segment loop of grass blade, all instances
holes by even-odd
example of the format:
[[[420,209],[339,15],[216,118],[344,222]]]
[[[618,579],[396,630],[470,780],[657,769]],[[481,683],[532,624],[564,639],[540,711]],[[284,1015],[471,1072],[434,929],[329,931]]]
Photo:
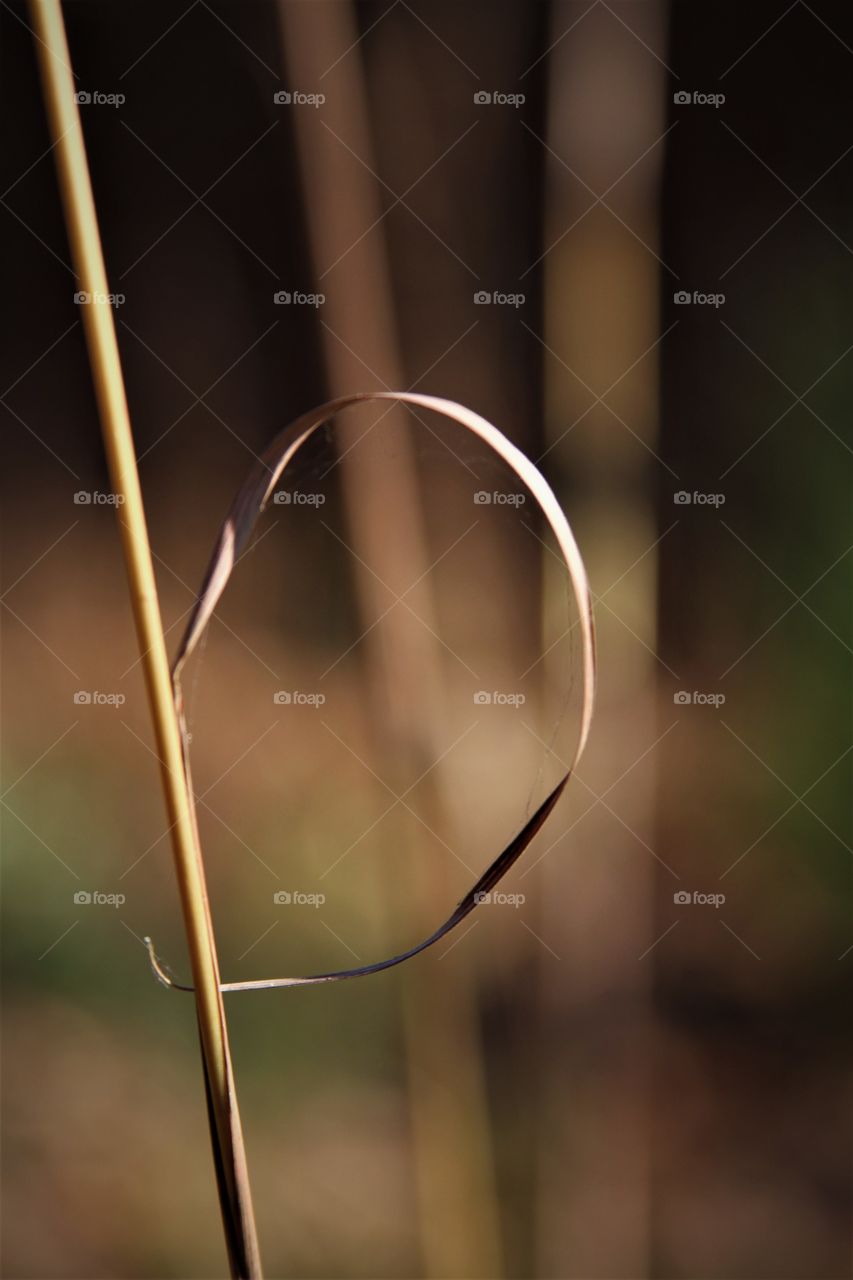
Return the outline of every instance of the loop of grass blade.
[[[427,938],[406,951],[374,963],[343,970],[308,976],[253,980],[221,984],[222,993],[320,984],[367,976],[399,965],[425,951],[455,929],[482,901],[481,895],[489,893],[522,854],[544,823],[563,791],[570,777],[568,772],[538,808],[518,834],[494,861],[457,905],[449,917]],[[175,981],[166,970],[157,955],[151,939],[145,938],[152,970],[163,986],[190,993],[194,988]]]
[[[186,777],[190,777],[189,740],[184,715],[181,682],[181,670],[204,633],[240,555],[284,470],[307,439],[345,408],[371,400],[399,401],[437,412],[484,440],[501,458],[537,500],[564,558],[579,615],[583,669],[583,694],[580,728],[575,750],[567,772],[519,832],[490,865],[441,926],[425,940],[404,952],[369,965],[312,976],[264,979],[221,984],[222,993],[316,984],[366,976],[396,966],[423,952],[454,929],[479,904],[480,896],[493,888],[519,858],[555,806],[585,748],[591,724],[595,692],[595,643],[590,591],[584,564],[569,524],[551,488],[536,466],[493,425],[471,410],[449,400],[416,393],[370,392],[339,398],[303,415],[282,430],[250,471],[225,520],[173,666],[173,695],[181,729]],[[193,989],[173,981],[163,969],[149,940],[149,956],[155,975],[165,985],[182,990]]]

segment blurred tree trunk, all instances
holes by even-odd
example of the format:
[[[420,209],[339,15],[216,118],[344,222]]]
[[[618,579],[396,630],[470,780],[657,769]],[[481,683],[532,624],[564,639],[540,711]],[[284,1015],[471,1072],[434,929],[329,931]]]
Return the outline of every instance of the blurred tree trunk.
[[[391,278],[407,298],[407,272],[420,256],[416,243],[396,243],[390,270],[382,205],[386,202],[375,166],[398,174],[402,167],[394,156],[378,160],[372,138],[354,9],[342,3],[306,6],[283,3],[279,6],[286,59],[293,87],[327,90],[322,118],[306,110],[295,115],[295,132],[301,158],[306,225],[314,263],[313,287],[327,294],[321,315],[330,393],[335,396],[363,387],[406,389],[414,380],[404,374],[399,330],[412,335],[406,365],[419,370],[435,364],[434,335],[453,334],[445,304],[434,317],[421,299],[413,307],[418,324],[400,323]],[[452,721],[439,643],[439,615],[429,573],[443,546],[443,521],[427,537],[423,495],[407,410],[379,406],[369,412],[370,427],[339,428],[343,484],[374,707],[378,710],[377,767],[399,792],[443,755]],[[497,1276],[504,1268],[476,990],[467,969],[461,969],[436,1000],[431,981],[415,969],[404,984],[404,1009],[421,1239],[428,1276]],[[411,902],[420,902],[416,926],[426,934],[452,901],[452,891],[426,840],[412,841],[409,827],[407,857],[389,897],[388,911],[412,915]],[[472,638],[480,647],[498,625],[509,647],[521,648],[514,635],[525,616],[514,597],[522,582],[506,569],[500,546],[485,544],[493,583],[484,612],[493,615]],[[434,768],[424,789],[429,825],[441,831],[465,813],[467,804],[452,763]],[[396,27],[380,52],[375,79],[388,87],[408,64],[408,51]],[[414,156],[428,154],[434,144],[425,125],[430,113],[420,99],[406,136]],[[378,579],[402,593],[417,582],[409,600],[429,629],[415,624],[401,609],[388,612],[380,631],[372,624],[388,610],[388,592]],[[405,75],[397,85],[403,104],[386,88],[392,105],[373,104],[379,122],[405,114]],[[461,574],[448,606],[458,609],[471,587]],[[473,313],[473,289],[467,276],[463,287],[464,315]],[[389,424],[400,434],[391,450],[385,440]]]
[[[549,851],[535,871],[545,884],[537,929],[546,945],[538,950],[542,1038],[537,1223],[537,1274],[547,1277],[647,1276],[650,1268],[649,1085],[650,968],[641,957],[654,940],[652,906],[654,875],[652,803],[656,742],[665,727],[656,717],[656,538],[653,494],[658,432],[659,229],[656,199],[662,160],[664,69],[654,52],[664,53],[665,20],[662,2],[584,10],[557,2],[551,9],[548,118],[542,141],[547,147],[547,205],[541,266],[546,286],[545,325],[539,336],[545,377],[548,465],[559,474],[558,492],[578,532],[591,580],[599,646],[598,706],[591,744],[568,793],[564,833],[550,832]]]

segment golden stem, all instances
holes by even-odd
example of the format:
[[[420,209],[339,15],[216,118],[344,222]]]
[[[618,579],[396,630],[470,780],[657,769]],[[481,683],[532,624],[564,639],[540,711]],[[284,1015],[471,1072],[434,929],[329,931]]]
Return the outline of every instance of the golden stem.
[[[157,593],[111,304],[60,0],[30,0],[47,114],[55,149],[65,217],[79,288],[90,296],[81,309],[117,513],[173,839],[174,860],[192,969],[216,1149],[220,1159],[220,1188],[233,1275],[253,1278],[261,1275],[256,1235],[220,987],[219,971],[203,865],[195,829]]]

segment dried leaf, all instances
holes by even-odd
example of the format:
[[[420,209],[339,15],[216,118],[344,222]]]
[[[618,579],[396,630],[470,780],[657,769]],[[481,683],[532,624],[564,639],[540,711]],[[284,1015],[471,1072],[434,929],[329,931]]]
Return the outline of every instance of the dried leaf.
[[[586,745],[593,711],[595,684],[595,643],[590,594],[584,564],[567,520],[550,486],[535,466],[494,426],[474,412],[451,401],[414,393],[374,392],[339,398],[301,416],[279,434],[253,468],[237,495],[226,518],[173,667],[174,697],[182,732],[186,770],[190,778],[188,741],[180,677],[184,666],[204,633],[237,561],[284,470],[308,437],[342,410],[359,403],[376,400],[393,400],[435,411],[475,434],[494,449],[536,499],[555,537],[566,564],[579,616],[583,670],[583,687],[580,731],[570,768],[516,836],[496,858],[442,924],[430,936],[407,951],[372,964],[313,976],[263,979],[221,984],[224,992],[307,985],[364,976],[396,966],[422,952],[448,934],[475,909],[484,894],[488,893],[517,861],[554,808]],[[154,972],[165,985],[182,990],[193,990],[173,980],[160,963],[150,940],[146,940]]]

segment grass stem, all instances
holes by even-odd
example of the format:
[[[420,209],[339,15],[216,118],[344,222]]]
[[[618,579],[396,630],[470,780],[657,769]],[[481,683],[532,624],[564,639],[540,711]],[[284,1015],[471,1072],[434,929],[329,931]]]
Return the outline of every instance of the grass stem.
[[[96,212],[60,0],[32,0],[30,4],[47,113],[55,151],[64,212],[79,289],[90,296],[81,310],[119,525],[172,832],[175,865],[193,975],[216,1166],[232,1272],[234,1276],[260,1277],[259,1255],[220,986],[219,970],[202,860],[189,793],[123,379]]]

